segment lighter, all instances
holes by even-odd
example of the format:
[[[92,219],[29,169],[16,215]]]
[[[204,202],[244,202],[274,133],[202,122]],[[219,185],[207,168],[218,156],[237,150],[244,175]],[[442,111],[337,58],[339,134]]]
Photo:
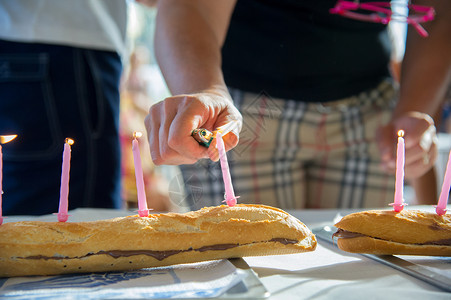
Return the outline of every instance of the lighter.
[[[208,148],[214,137],[214,134],[208,130],[203,128],[198,128],[200,129],[194,129],[191,134],[196,141],[200,144]]]

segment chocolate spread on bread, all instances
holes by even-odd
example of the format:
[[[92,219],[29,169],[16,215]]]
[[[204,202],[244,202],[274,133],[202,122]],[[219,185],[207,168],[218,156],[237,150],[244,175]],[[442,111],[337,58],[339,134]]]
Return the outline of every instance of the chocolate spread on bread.
[[[359,233],[352,232],[341,229],[338,229],[332,236],[333,238],[337,237],[338,238],[351,238],[362,237],[366,236],[366,235]],[[430,241],[423,243],[419,243],[415,245],[434,245],[451,246],[451,239],[442,239],[444,240]],[[379,238],[373,237],[371,237],[377,239]]]
[[[161,261],[168,257],[179,253],[193,251],[197,251],[201,252],[213,250],[225,250],[236,247],[241,246],[248,245],[246,244],[241,245],[239,244],[217,244],[215,245],[205,246],[195,249],[191,248],[184,250],[167,250],[163,251],[143,250],[116,250],[100,251],[96,253],[89,253],[84,256],[76,257],[67,257],[53,256],[51,257],[39,255],[37,256],[29,256],[24,259],[42,259],[47,260],[52,259],[56,260],[67,259],[78,259],[94,255],[103,255],[103,254],[111,256],[115,258],[126,257],[137,255],[146,255],[151,256],[160,261]],[[267,242],[277,242],[285,245],[298,243],[300,241],[283,238],[273,238]]]
[[[366,236],[360,233],[358,233],[347,231],[342,229],[338,229],[332,236],[333,238],[337,237],[338,238],[352,238]]]

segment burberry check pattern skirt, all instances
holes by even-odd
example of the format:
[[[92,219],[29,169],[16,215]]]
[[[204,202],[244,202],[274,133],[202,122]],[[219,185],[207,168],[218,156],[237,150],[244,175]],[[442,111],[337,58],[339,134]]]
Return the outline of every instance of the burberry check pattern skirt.
[[[232,97],[243,116],[243,125],[238,146],[227,153],[236,196],[240,196],[237,203],[264,204],[286,209],[319,208],[359,208],[382,207],[393,202],[394,186],[394,176],[383,172],[380,166],[380,156],[376,141],[376,128],[389,121],[396,96],[392,82],[384,81],[375,88],[352,97],[322,104],[272,98],[264,93],[258,94],[247,93],[237,90],[231,90]],[[184,205],[192,209],[221,204],[224,199],[224,186],[219,162],[201,160],[195,164],[181,166],[185,190]]]

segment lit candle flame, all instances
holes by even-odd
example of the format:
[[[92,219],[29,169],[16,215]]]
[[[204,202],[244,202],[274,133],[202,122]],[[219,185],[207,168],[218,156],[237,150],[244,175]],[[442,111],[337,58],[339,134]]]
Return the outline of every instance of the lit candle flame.
[[[0,136],[0,144],[5,144],[13,140],[18,136],[16,135],[2,135],[4,136]]]
[[[214,130],[214,137],[216,137],[216,134],[219,133],[223,136],[224,136],[235,129],[238,125],[238,121],[234,120],[232,120],[232,121],[224,125],[217,128],[215,132]]]
[[[405,132],[403,131],[405,130],[399,130],[397,134],[398,134],[398,137],[404,137]]]
[[[138,131],[134,131],[136,132],[133,132],[133,138],[136,138],[134,139],[139,138],[142,136],[142,133]]]
[[[65,143],[69,144],[71,147],[74,143],[74,140],[70,138],[66,138],[65,141]]]

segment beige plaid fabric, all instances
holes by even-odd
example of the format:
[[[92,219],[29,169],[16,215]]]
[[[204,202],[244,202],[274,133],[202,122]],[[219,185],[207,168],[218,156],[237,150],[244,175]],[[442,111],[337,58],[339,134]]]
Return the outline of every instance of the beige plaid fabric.
[[[392,84],[385,80],[376,88],[353,97],[324,104],[302,102],[291,100],[274,99],[263,93],[259,95],[232,90],[232,96],[244,119],[239,145],[227,153],[236,195],[240,196],[237,202],[267,204],[285,209],[316,208],[342,208],[383,207],[393,202],[394,186],[394,177],[386,174],[381,170],[379,152],[375,140],[376,129],[389,120],[396,94]],[[224,188],[219,164],[205,160],[193,165],[181,167],[187,191],[187,201],[193,210],[204,206],[220,204],[224,197]]]

